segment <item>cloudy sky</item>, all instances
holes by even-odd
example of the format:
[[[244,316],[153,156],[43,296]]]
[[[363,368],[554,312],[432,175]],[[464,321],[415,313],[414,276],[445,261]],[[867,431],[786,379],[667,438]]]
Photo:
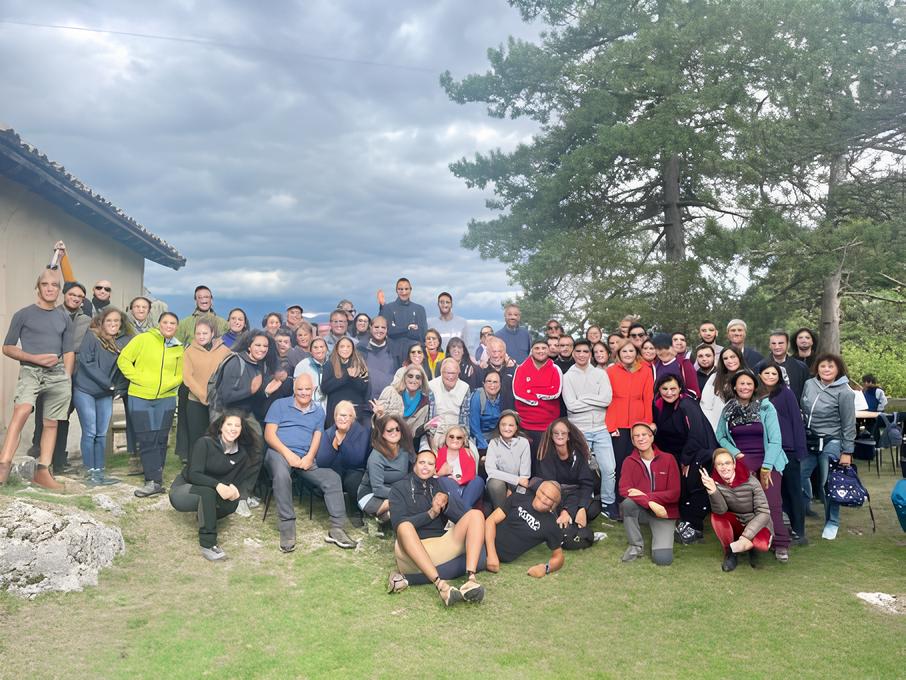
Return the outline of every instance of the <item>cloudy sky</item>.
[[[350,297],[362,311],[372,312],[376,288],[391,290],[400,273],[412,278],[416,300],[435,312],[434,297],[442,288],[453,292],[457,312],[472,318],[500,318],[500,300],[515,294],[499,261],[485,261],[458,245],[469,218],[487,216],[482,193],[468,189],[447,170],[451,161],[496,147],[510,149],[533,134],[530,122],[492,120],[481,105],[460,106],[450,101],[438,84],[438,75],[448,68],[455,77],[487,69],[486,51],[511,35],[534,39],[541,27],[524,24],[504,0],[398,0],[388,3],[359,0],[324,0],[271,3],[159,1],[155,4],[6,0],[0,4],[0,120],[186,255],[189,264],[177,273],[149,262],[145,285],[185,314],[193,286],[202,281],[214,288],[218,308],[238,301],[257,309],[300,301],[308,311],[325,311],[341,297]],[[173,40],[22,25],[11,21],[190,39]]]

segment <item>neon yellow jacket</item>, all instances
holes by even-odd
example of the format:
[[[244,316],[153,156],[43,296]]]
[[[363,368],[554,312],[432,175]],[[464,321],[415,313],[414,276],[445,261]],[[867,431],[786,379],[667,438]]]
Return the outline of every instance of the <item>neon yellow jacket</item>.
[[[167,344],[159,330],[155,328],[135,336],[122,350],[117,360],[117,364],[124,377],[129,381],[128,395],[148,400],[176,396],[178,388],[182,382],[183,374],[182,368],[184,348],[175,338]]]

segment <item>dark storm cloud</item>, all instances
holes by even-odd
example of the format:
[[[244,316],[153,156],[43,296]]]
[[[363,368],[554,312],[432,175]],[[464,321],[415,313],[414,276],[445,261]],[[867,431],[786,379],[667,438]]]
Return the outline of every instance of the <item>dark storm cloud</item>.
[[[184,296],[202,279],[225,297],[310,300],[308,307],[333,304],[340,296],[372,301],[377,286],[390,291],[400,272],[414,279],[415,297],[433,309],[433,298],[440,289],[452,290],[462,313],[499,319],[499,300],[514,294],[500,262],[484,262],[458,245],[469,218],[486,216],[484,197],[449,174],[449,162],[497,146],[509,149],[532,133],[529,123],[489,119],[480,105],[463,107],[450,102],[438,85],[438,73],[448,68],[457,76],[486,69],[486,51],[511,35],[532,36],[536,29],[521,23],[516,12],[502,1],[434,2],[398,2],[210,3],[163,2],[148,6],[101,3],[5,3],[4,19],[206,39],[219,44],[201,44],[0,24],[0,60],[9,65],[0,84],[1,120],[188,256],[188,267],[176,273],[149,263],[145,274],[148,287],[161,297]],[[364,61],[398,65],[393,67],[355,63]]]

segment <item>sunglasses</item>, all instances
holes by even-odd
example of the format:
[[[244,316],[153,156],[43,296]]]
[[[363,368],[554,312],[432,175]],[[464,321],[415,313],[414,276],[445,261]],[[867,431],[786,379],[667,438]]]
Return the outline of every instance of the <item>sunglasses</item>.
[[[406,378],[411,378],[416,379],[416,378],[420,380],[422,378],[421,374],[414,373],[410,373],[405,375]]]
[[[486,332],[479,333],[481,337],[485,337],[491,335],[491,332],[486,331]]]
[[[424,353],[420,350],[412,350],[410,353],[410,355],[422,354]]]
[[[453,440],[460,440],[460,441],[465,439],[464,436],[460,435],[449,435],[446,439]]]
[[[103,286],[96,286],[95,285],[94,290],[102,290],[106,292],[111,292],[112,288],[111,287]]]
[[[384,431],[385,434],[398,433],[400,432],[400,428],[395,426],[395,427],[386,428]]]

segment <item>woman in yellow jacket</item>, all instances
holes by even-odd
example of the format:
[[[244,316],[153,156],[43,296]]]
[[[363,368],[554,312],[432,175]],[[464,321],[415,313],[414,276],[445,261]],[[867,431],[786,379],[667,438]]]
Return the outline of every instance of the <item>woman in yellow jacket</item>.
[[[117,360],[117,364],[122,374],[130,383],[128,391],[128,409],[139,447],[145,483],[143,487],[136,490],[135,496],[146,497],[164,492],[162,475],[169,435],[176,406],[177,391],[183,379],[182,365],[184,348],[175,337],[179,318],[171,312],[165,312],[159,318],[158,327],[136,336],[123,348]]]

